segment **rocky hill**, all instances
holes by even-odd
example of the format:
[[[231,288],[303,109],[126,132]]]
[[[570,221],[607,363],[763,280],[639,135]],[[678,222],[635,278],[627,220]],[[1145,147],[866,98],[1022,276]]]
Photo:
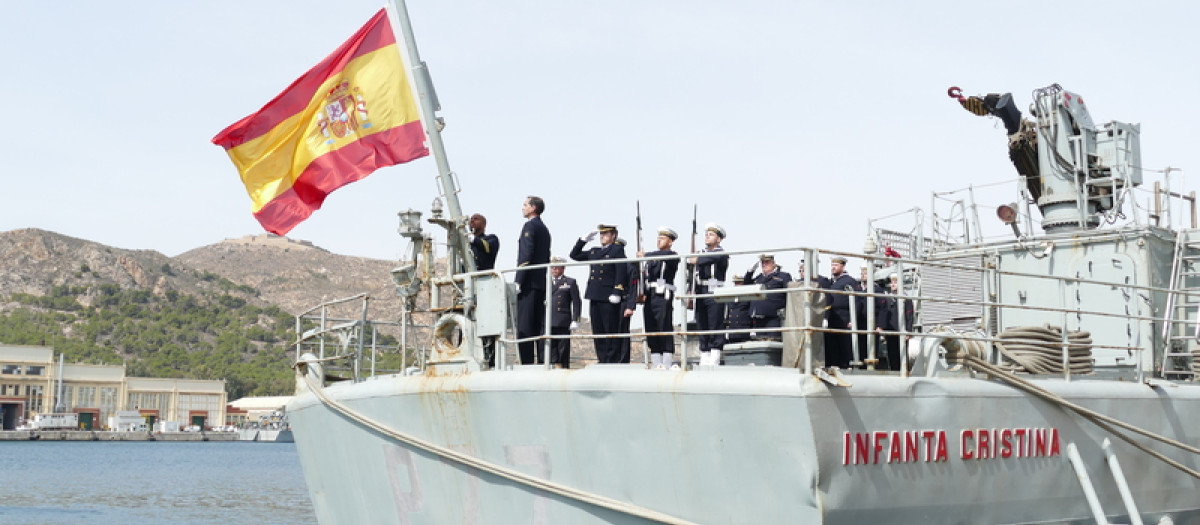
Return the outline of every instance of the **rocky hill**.
[[[395,321],[400,315],[400,303],[393,290],[389,273],[396,262],[338,255],[308,243],[268,234],[229,239],[172,257],[150,250],[125,250],[38,229],[22,229],[0,233],[0,297],[14,293],[45,296],[56,286],[82,286],[91,288],[103,284],[146,290],[160,296],[170,289],[187,295],[223,290],[260,305],[274,305],[291,314],[302,312],[324,301],[366,293],[372,297],[370,317]],[[239,286],[231,288],[211,278],[215,275]],[[88,294],[79,298],[81,305],[89,306]]]
[[[34,228],[0,232],[0,343],[50,345],[74,362],[126,363],[129,376],[225,379],[231,396],[287,394],[293,385],[288,364],[294,360],[295,316],[323,302],[366,293],[372,297],[370,319],[396,321],[401,307],[389,281],[393,262],[336,255],[311,244],[275,236],[249,236],[199,248],[173,258],[148,250],[125,250]],[[356,301],[353,308],[329,315],[358,318],[362,310]]]
[[[123,288],[137,288],[151,291],[160,295],[170,288],[185,293],[201,293],[207,284],[195,272],[177,271],[183,269],[173,267],[171,258],[155,251],[118,249],[91,242],[37,229],[23,229],[0,233],[0,294],[22,293],[40,296],[46,295],[52,288],[60,286],[80,286],[89,287],[100,284],[114,284]],[[89,299],[86,295],[79,300],[84,306],[88,306]]]
[[[401,305],[390,279],[390,272],[397,262],[338,255],[308,243],[268,234],[231,239],[191,250],[172,259],[180,265],[219,275],[235,283],[257,289],[260,298],[293,314],[303,312],[323,302],[365,293],[371,297],[369,316],[373,319],[394,321],[399,319]]]

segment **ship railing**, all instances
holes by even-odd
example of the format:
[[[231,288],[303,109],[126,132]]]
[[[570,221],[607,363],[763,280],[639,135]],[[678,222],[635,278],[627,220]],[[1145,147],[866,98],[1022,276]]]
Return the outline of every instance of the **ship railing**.
[[[676,355],[686,367],[698,357],[694,343],[699,336],[714,334],[797,334],[808,341],[826,334],[851,334],[853,346],[866,339],[866,348],[856,348],[855,365],[870,368],[879,363],[882,336],[933,340],[932,330],[940,329],[935,338],[976,343],[988,349],[988,361],[1000,365],[1004,357],[993,347],[1003,343],[996,317],[1003,312],[1031,311],[1043,314],[1043,323],[1063,327],[1067,333],[1079,329],[1084,319],[1102,322],[1106,319],[1140,325],[1143,332],[1161,321],[1148,298],[1168,292],[1167,288],[1078,277],[1061,277],[996,269],[987,265],[973,266],[938,260],[885,257],[874,254],[831,251],[802,247],[722,252],[731,257],[730,275],[740,275],[738,258],[773,252],[779,261],[783,254],[799,253],[804,261],[828,260],[838,255],[864,262],[872,276],[878,277],[884,268],[903,277],[898,294],[877,293],[873,287],[865,291],[826,290],[816,287],[810,280],[777,290],[762,290],[750,285],[746,293],[756,295],[787,294],[790,301],[814,300],[818,294],[841,295],[864,299],[868,309],[866,325],[840,329],[803,319],[789,319],[779,328],[758,327],[702,331],[688,328],[687,301],[710,296],[687,292],[685,270],[691,254],[592,261],[570,261],[535,265],[514,269],[455,275],[463,290],[471,289],[470,280],[485,275],[492,279],[510,280],[514,271],[546,268],[547,307],[543,334],[519,340],[511,331],[515,312],[508,297],[508,329],[497,334],[497,368],[503,370],[516,363],[516,344],[527,341],[543,341],[541,366],[549,369],[550,341],[563,340],[631,339],[631,345],[642,340],[641,363],[648,366],[648,355],[644,342],[648,336],[667,335],[676,337]],[[633,331],[629,333],[599,335],[579,333],[560,335],[550,334],[551,266],[588,267],[594,264],[633,264],[653,260],[679,260],[676,282],[674,329],[668,332]],[[1107,287],[1144,300],[1144,311],[1121,312],[1077,303],[1073,296],[1081,286]],[[996,286],[1000,280],[1016,278],[1038,281],[1038,288],[1053,291],[1058,305],[1036,305],[998,299]],[[913,304],[913,320],[910,330],[876,331],[874,308],[879,297]],[[978,288],[972,297],[951,296],[921,283],[920,273],[936,267],[963,273],[957,278]],[[1139,381],[1147,360],[1140,355],[1148,350],[1135,342],[1095,339],[1089,347],[1096,349],[1118,350],[1130,356],[1124,368],[1137,371]],[[974,313],[955,324],[923,318],[933,304],[960,305],[972,309]],[[812,361],[813,350],[803,348],[787,366],[798,366],[809,373],[824,364]],[[1071,378],[1069,351],[1075,347],[1065,339],[1061,344],[1063,365],[1061,376]],[[572,355],[582,363],[589,351],[576,345]],[[902,361],[901,375],[909,375],[910,354]],[[817,264],[805,264],[805,275],[816,275]],[[581,295],[586,291],[586,277],[577,276]],[[933,368],[925,368],[919,373],[933,373]],[[943,352],[935,347],[922,352]],[[1175,292],[1200,296],[1200,292]],[[958,328],[952,332],[939,326]],[[896,308],[901,316],[905,307]],[[857,309],[857,300],[849,302]]]
[[[346,379],[358,380],[384,372],[404,370],[406,354],[398,351],[399,346],[381,343],[381,328],[400,326],[395,322],[372,320],[368,318],[370,295],[362,293],[324,302],[294,316],[297,339],[293,344],[297,358],[307,351],[316,355],[319,361],[325,363],[325,370],[335,374],[339,372],[347,374]],[[399,354],[400,368],[381,367],[384,355]],[[352,318],[353,313],[359,314]]]
[[[994,281],[1005,277],[1043,280],[1057,287],[1059,297],[1063,304],[1069,304],[1071,293],[1077,293],[1081,285],[1089,285],[1119,289],[1128,295],[1140,298],[1147,304],[1145,313],[1090,309],[1078,307],[1035,306],[1026,304],[978,299],[959,299],[929,295],[915,295],[910,298],[920,303],[962,304],[982,309],[976,327],[981,333],[995,334],[999,331],[987,318],[999,309],[1011,311],[1023,310],[1047,313],[1047,322],[1052,320],[1052,315],[1061,317],[1058,326],[1077,329],[1085,319],[1097,320],[1110,319],[1142,324],[1138,330],[1149,333],[1157,323],[1163,322],[1160,316],[1155,315],[1152,297],[1162,297],[1172,293],[1193,298],[1200,297],[1200,290],[1182,290],[1170,288],[1076,277],[1066,277],[1011,271],[1004,271],[993,268],[969,266],[937,261],[906,261],[924,267],[938,266],[964,272],[973,272],[985,275],[987,281]],[[1146,346],[1136,344],[1124,345],[1094,341],[1089,347],[1093,349],[1121,350],[1130,354],[1139,381],[1144,379],[1143,374],[1153,370],[1153,361],[1142,354],[1153,351]],[[1003,344],[1004,340],[995,335],[980,337],[965,336],[956,336],[962,340],[978,341],[993,346],[997,343]],[[1070,378],[1067,351],[1074,347],[1063,340],[1063,377]],[[1175,322],[1193,326],[1200,326],[1196,320],[1175,320]],[[922,323],[927,330],[933,323],[926,321]],[[1163,346],[1164,341],[1156,341],[1156,345]],[[860,292],[856,295],[874,295]]]
[[[913,219],[908,228],[911,232],[922,232],[911,237],[918,253],[946,252],[960,246],[984,243],[1011,237],[1010,227],[1030,236],[1037,228],[1025,177],[1018,177],[931,193],[927,216],[921,208],[914,208],[889,215],[870,219],[869,229],[874,229],[875,223],[913,213]],[[1089,180],[1086,184],[1107,186],[1118,205],[1104,213],[1101,228],[1152,225],[1172,230],[1198,227],[1200,214],[1195,191],[1185,193],[1172,188],[1187,187],[1186,178],[1179,168],[1168,167],[1160,169],[1137,167],[1144,178],[1154,175],[1161,177],[1152,182],[1134,183],[1126,172],[1123,176]],[[1001,207],[1007,207],[1017,213],[1011,224],[986,218]],[[981,208],[987,210],[981,219]],[[1014,203],[1013,195],[1021,196]]]
[[[505,334],[498,335],[497,343],[503,346],[506,351],[497,353],[496,368],[506,369],[513,348],[524,342],[544,341],[540,365],[549,369],[550,342],[562,339],[592,341],[603,339],[640,339],[644,341],[646,337],[668,335],[682,338],[676,355],[681,355],[685,365],[699,355],[689,355],[689,345],[702,335],[767,334],[779,334],[802,331],[814,333],[836,333],[840,330],[812,326],[805,328],[788,327],[770,328],[762,327],[739,329],[709,330],[700,331],[683,328],[687,323],[671,323],[678,328],[668,332],[638,332],[611,334],[580,334],[558,335],[550,333],[550,308],[546,308],[545,329],[543,334],[524,338],[509,337]],[[524,266],[518,269],[496,270],[457,274],[452,280],[462,282],[461,289],[470,288],[470,279],[482,276],[503,275],[525,270],[547,269],[545,286],[547,290],[552,290],[552,276],[548,269],[555,266],[572,267],[589,267],[595,265],[635,264],[658,260],[679,260],[679,269],[674,284],[678,290],[674,295],[676,313],[691,311],[686,305],[690,301],[713,296],[709,294],[697,294],[688,292],[686,270],[688,260],[701,254],[682,254],[647,257],[630,257],[623,259],[608,259],[601,261],[568,261]],[[778,247],[766,250],[724,251],[720,253],[729,257],[752,256],[756,258],[762,253],[810,253],[808,260],[816,261],[819,256],[830,256],[865,257],[851,252],[823,251],[800,247]],[[790,288],[775,290],[760,290],[756,287],[747,287],[746,295],[795,294],[802,288]],[[731,263],[728,276],[744,274],[733,269],[737,267]],[[579,283],[581,295],[586,291],[586,277]],[[643,351],[643,365],[649,365],[648,351]],[[809,286],[808,291],[821,292],[828,291]],[[815,263],[813,268],[803,271],[816,274]],[[736,300],[736,295],[730,295],[725,299]],[[547,302],[548,306],[551,297],[548,291]]]

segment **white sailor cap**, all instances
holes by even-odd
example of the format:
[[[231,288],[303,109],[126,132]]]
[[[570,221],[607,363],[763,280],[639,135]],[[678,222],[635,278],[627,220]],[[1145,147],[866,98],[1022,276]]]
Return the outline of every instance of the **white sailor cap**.
[[[664,226],[660,226],[657,231],[658,236],[665,236],[671,239],[672,241],[677,240],[678,236],[676,231],[668,227]]]
[[[550,262],[552,263],[559,264],[565,263],[567,262],[565,258],[560,256],[555,256],[553,257],[552,257]]]
[[[723,239],[726,238],[726,232],[724,228],[720,225],[716,223],[707,223],[705,227],[705,231],[711,231],[715,233]]]

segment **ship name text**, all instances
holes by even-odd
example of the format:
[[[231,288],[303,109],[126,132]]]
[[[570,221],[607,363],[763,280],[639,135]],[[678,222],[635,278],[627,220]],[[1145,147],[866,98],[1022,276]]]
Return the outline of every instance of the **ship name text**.
[[[842,443],[842,465],[862,465],[908,463],[929,463],[949,461],[951,457],[967,460],[984,460],[1060,456],[1059,434],[1057,428],[994,428],[990,429],[965,429],[960,431],[957,440],[948,439],[947,430],[903,430],[856,432],[844,432]],[[956,445],[957,449],[951,450]]]

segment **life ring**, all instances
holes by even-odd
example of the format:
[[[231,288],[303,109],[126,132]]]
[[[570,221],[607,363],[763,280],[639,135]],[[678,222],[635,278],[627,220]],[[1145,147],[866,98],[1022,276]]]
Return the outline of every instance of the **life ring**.
[[[454,313],[441,316],[434,327],[430,362],[439,362],[455,360],[470,355],[478,360],[480,356],[473,355],[471,343],[475,338],[473,325],[463,315]],[[456,328],[460,336],[457,344],[450,339],[455,335]]]

